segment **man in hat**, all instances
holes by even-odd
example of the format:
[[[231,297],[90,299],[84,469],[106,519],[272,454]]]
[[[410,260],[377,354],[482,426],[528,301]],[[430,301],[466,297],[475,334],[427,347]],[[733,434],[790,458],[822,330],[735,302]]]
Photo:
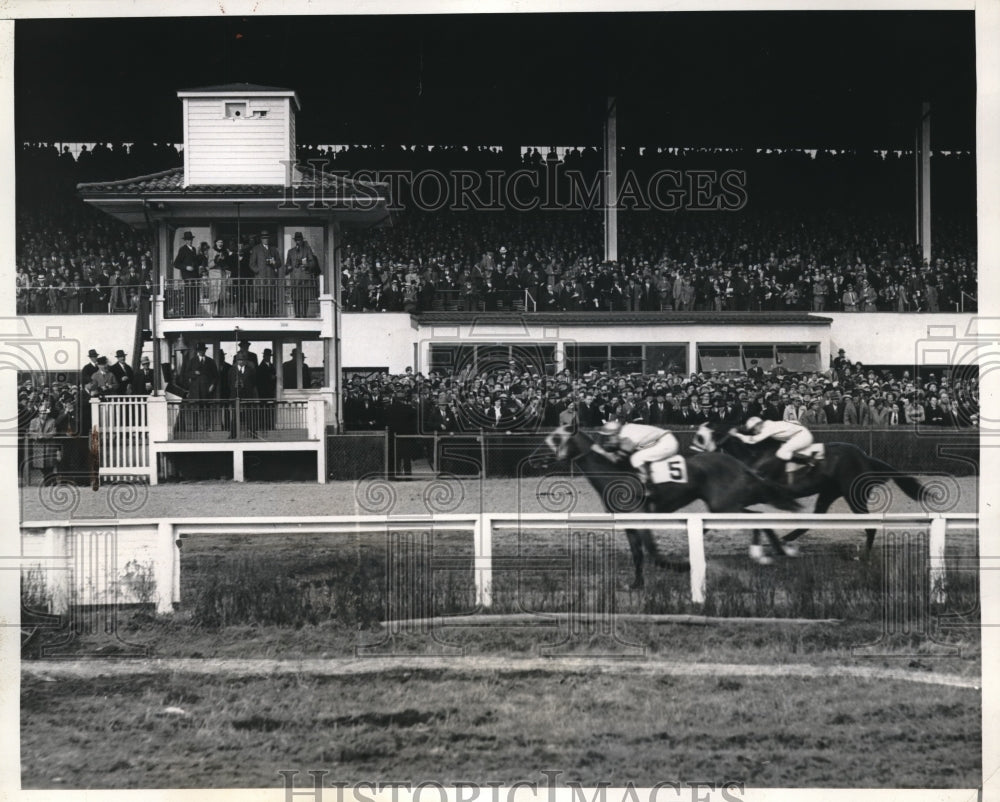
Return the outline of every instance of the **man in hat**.
[[[214,361],[206,357],[207,345],[200,341],[195,348],[195,355],[186,360],[182,373],[182,381],[188,392],[185,400],[191,403],[193,415],[188,418],[196,430],[202,430],[208,428],[208,407],[204,402],[215,397],[215,390],[219,378],[218,369]]]
[[[833,359],[832,366],[838,380],[843,381],[842,377],[845,367],[849,366],[850,363],[846,356],[845,349],[841,348],[838,352],[838,356]]]
[[[116,363],[110,367],[110,371],[114,376],[118,383],[116,393],[122,395],[129,394],[131,390],[134,374],[132,367],[126,363],[126,354],[122,349],[118,349],[115,354],[116,358]]]
[[[417,432],[417,416],[415,407],[408,401],[404,390],[396,388],[392,400],[386,411],[386,420],[389,438],[389,462],[392,479],[409,479],[412,472],[412,456],[414,452],[415,441],[413,437]]]
[[[298,348],[293,348],[291,354],[291,358],[283,363],[282,367],[283,371],[283,389],[299,389],[300,387],[297,376],[296,360],[298,353]],[[308,387],[311,385],[310,376],[310,369],[303,357],[302,366],[302,374],[303,380],[302,387]]]
[[[233,366],[230,370],[229,379],[230,393],[238,407],[239,415],[233,416],[229,436],[231,440],[237,437],[236,421],[238,417],[239,423],[239,432],[241,436],[257,437],[256,419],[259,414],[258,394],[256,372],[256,368],[241,350],[235,354]]]
[[[191,231],[185,231],[183,235],[183,242],[180,247],[173,263],[174,268],[180,271],[180,275],[184,283],[184,287],[181,314],[187,316],[196,315],[198,296],[198,282],[200,277],[201,259],[199,253],[193,244],[194,236]]]
[[[103,398],[117,392],[118,384],[116,377],[110,372],[107,357],[102,356],[97,359],[97,370],[92,375],[87,388],[88,393],[91,398]]]
[[[132,393],[142,395],[151,395],[154,388],[154,375],[152,371],[149,356],[143,355],[140,361],[140,369],[135,374],[132,381]]]
[[[250,269],[253,275],[254,292],[253,297],[255,305],[253,314],[268,316],[274,315],[279,309],[278,302],[283,302],[283,298],[278,298],[278,272],[282,264],[280,254],[276,246],[272,244],[269,232],[265,230],[260,233],[260,243],[254,246],[250,255]]]
[[[239,351],[249,363],[251,363],[256,367],[259,363],[256,353],[249,351],[250,341],[246,339],[241,339],[238,344],[239,348]]]
[[[302,232],[294,232],[294,246],[288,250],[285,262],[285,274],[290,284],[291,296],[296,317],[306,317],[310,301],[314,300],[317,296],[316,280],[319,270],[319,262],[309,244],[304,240]]]
[[[272,429],[274,425],[276,390],[276,371],[272,359],[272,349],[266,347],[262,353],[261,361],[256,367],[256,378],[258,395],[262,402],[261,429]]]
[[[764,370],[760,367],[757,359],[752,359],[750,368],[747,371],[747,377],[755,382],[762,382],[764,378]]]
[[[90,382],[93,375],[98,369],[98,352],[92,348],[88,352],[88,362],[81,370],[80,376],[81,378],[80,383],[81,387],[85,389]]]

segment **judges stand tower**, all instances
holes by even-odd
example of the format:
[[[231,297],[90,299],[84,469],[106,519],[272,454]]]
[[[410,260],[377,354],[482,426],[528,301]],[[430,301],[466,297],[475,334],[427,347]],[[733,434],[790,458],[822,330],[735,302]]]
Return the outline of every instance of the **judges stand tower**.
[[[160,366],[152,396],[114,397],[97,403],[92,417],[101,443],[101,475],[147,477],[152,484],[171,471],[176,455],[212,451],[232,453],[234,479],[243,480],[246,452],[315,451],[318,482],[326,481],[326,430],[342,428],[340,381],[340,236],[344,225],[371,227],[390,224],[388,189],[384,184],[355,181],[327,173],[318,165],[296,163],[295,119],[301,105],[294,90],[247,84],[230,84],[178,91],[183,113],[184,167],[135,178],[79,184],[83,201],[130,225],[153,232],[155,289],[147,332]],[[273,397],[262,397],[246,378],[254,358],[246,356],[243,374],[223,369],[238,353],[241,340],[260,363],[265,348],[272,350],[276,379]],[[241,263],[233,253],[251,236],[257,243],[266,231],[271,246]],[[206,271],[187,265],[182,246],[191,245],[197,251],[208,242]],[[288,251],[304,243],[316,258],[286,267]],[[304,345],[322,356],[322,364],[304,375]],[[200,344],[215,368],[197,372]]]

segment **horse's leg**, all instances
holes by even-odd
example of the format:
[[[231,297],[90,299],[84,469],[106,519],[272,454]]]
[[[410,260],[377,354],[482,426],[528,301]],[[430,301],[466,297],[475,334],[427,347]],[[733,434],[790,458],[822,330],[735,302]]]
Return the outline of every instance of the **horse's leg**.
[[[798,547],[793,544],[784,544],[781,539],[777,536],[773,529],[768,528],[763,530],[772,548],[778,555],[786,557],[794,557],[798,556]]]
[[[814,510],[818,514],[825,514],[833,503],[840,495],[836,491],[825,488],[819,494]],[[787,543],[792,542],[808,531],[808,528],[799,528],[789,533],[782,538],[782,542]]]
[[[856,514],[868,514],[867,500],[864,498],[856,498],[857,494],[846,493],[845,497],[852,512]],[[876,528],[865,528],[866,542],[865,555],[866,559],[870,556],[873,546],[876,533]]]
[[[643,553],[642,536],[639,530],[633,529],[627,529],[625,530],[632,556],[635,572],[635,577],[631,587],[633,589],[640,589],[644,586],[643,569]]]
[[[770,565],[774,561],[769,556],[765,555],[760,540],[761,530],[757,529],[752,530],[751,544],[749,548],[749,556],[752,561],[761,565]]]

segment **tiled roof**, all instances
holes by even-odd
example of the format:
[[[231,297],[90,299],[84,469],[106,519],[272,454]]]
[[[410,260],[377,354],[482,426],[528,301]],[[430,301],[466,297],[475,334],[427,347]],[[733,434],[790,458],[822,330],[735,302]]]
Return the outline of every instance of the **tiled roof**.
[[[546,324],[667,325],[691,324],[698,325],[712,324],[727,325],[790,325],[829,324],[833,322],[830,318],[803,312],[679,312],[670,311],[650,312],[621,312],[579,311],[555,312],[550,311],[518,313],[508,312],[425,312],[414,315],[421,324],[479,322],[493,324],[511,323],[518,326],[523,323]]]
[[[214,93],[237,92],[266,92],[285,93],[294,92],[294,90],[287,88],[258,85],[255,84],[234,82],[232,83],[184,89],[178,90],[183,93]]]
[[[118,180],[77,184],[77,189],[84,196],[163,194],[174,194],[180,196],[219,195],[265,195],[272,196],[283,191],[282,187],[274,185],[249,184],[243,185],[198,185],[184,186],[184,167],[178,167],[157,173]],[[311,191],[322,189],[328,199],[333,202],[339,199],[387,197],[387,184],[356,181],[309,168],[301,169],[296,165],[293,169],[292,185],[296,190]]]

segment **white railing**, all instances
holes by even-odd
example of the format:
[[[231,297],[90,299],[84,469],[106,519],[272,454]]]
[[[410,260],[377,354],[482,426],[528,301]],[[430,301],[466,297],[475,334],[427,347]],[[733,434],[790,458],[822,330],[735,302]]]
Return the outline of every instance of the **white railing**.
[[[124,395],[91,400],[91,420],[96,421],[99,443],[99,473],[101,477],[111,476],[124,477],[143,477],[148,479],[154,474],[150,456],[150,433],[147,412],[147,397]]]
[[[68,562],[72,578],[66,578],[61,571],[46,571],[51,580],[64,583],[53,596],[62,600],[75,597],[71,587],[86,588],[104,580],[109,570],[104,566],[102,576],[88,576],[89,564],[73,563],[73,555],[79,553],[88,535],[107,539],[109,528],[115,532],[116,563],[120,568],[132,561],[150,561],[159,592],[158,610],[169,613],[180,600],[180,538],[191,535],[263,535],[340,534],[412,532],[472,531],[474,551],[472,561],[436,555],[412,562],[412,570],[423,571],[429,581],[434,569],[459,570],[466,566],[473,570],[477,604],[486,609],[492,605],[494,533],[502,530],[553,529],[567,532],[600,530],[617,535],[628,527],[683,532],[687,538],[692,602],[704,603],[707,567],[704,544],[705,530],[793,529],[797,528],[862,530],[866,528],[929,530],[929,558],[930,586],[936,602],[946,601],[945,568],[945,542],[948,531],[977,529],[977,513],[949,513],[855,514],[804,513],[724,514],[710,513],[636,514],[514,513],[232,518],[123,519],[109,524],[70,521],[22,523],[22,567],[32,567],[32,555],[47,555],[44,559]],[[391,582],[407,583],[411,577],[390,577],[390,595],[395,591]]]

